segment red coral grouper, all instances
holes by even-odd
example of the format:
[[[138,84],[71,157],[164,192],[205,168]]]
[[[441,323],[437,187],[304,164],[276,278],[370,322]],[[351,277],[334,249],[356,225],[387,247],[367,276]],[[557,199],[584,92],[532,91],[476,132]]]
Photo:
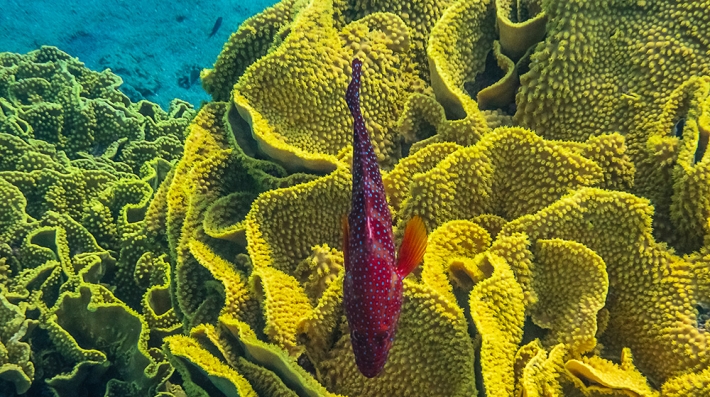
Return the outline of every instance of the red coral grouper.
[[[352,202],[350,214],[343,223],[345,268],[344,291],[343,301],[350,330],[351,341],[357,365],[362,374],[370,378],[377,376],[384,367],[393,341],[402,303],[403,278],[409,274],[421,260],[425,251],[427,238],[425,226],[419,217],[415,217],[407,224],[403,241],[398,253],[396,265],[393,238],[392,221],[378,164],[360,109],[359,94],[362,62],[356,58],[352,64],[352,78],[346,94],[346,101],[354,119],[354,128],[352,174]]]

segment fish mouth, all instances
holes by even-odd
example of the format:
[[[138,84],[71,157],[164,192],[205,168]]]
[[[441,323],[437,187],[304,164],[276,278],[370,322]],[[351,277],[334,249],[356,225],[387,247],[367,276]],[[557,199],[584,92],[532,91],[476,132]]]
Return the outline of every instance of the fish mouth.
[[[379,375],[382,371],[382,368],[368,367],[364,368],[360,368],[361,373],[366,377],[369,378],[374,378]]]
[[[386,363],[387,359],[386,356],[384,359],[369,361],[371,360],[356,360],[356,363],[360,371],[365,377],[369,378],[373,378],[381,373]]]

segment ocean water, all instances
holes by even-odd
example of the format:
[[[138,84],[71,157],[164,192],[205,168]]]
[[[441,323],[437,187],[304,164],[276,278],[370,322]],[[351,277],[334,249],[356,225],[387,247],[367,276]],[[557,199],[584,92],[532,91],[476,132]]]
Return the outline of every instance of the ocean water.
[[[180,98],[198,106],[202,100],[209,99],[198,81],[190,85],[179,83],[180,79],[203,68],[211,67],[225,42],[244,20],[276,2],[272,0],[220,0],[214,1],[190,0],[0,0],[0,52],[26,53],[43,45],[55,46],[84,62],[88,68],[99,71],[109,68],[123,79],[124,83],[121,89],[135,102],[144,98],[166,107],[173,98]],[[221,26],[214,36],[209,36],[218,18],[222,18]]]

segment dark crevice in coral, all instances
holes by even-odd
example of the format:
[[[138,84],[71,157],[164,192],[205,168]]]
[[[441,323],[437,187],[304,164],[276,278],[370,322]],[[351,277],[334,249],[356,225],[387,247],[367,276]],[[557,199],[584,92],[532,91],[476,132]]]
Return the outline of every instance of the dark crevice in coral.
[[[476,99],[478,94],[481,90],[494,84],[500,80],[505,76],[505,71],[499,67],[493,51],[492,49],[487,55],[485,65],[484,71],[478,74],[473,81],[468,81],[464,83],[464,88],[471,98]]]
[[[60,257],[58,252],[58,248],[56,244],[56,229],[52,229],[41,231],[32,236],[29,243],[50,249],[55,255],[58,261]]]
[[[55,273],[59,273],[59,279],[54,281],[54,285],[61,285],[66,281],[66,277],[60,268],[54,267],[47,267],[34,276],[31,282],[27,283],[24,287],[29,291],[42,290],[42,295],[40,299],[49,307],[52,307],[59,295],[58,287],[56,288],[50,288],[50,286],[43,286],[46,281]]]
[[[588,388],[596,386],[600,386],[599,384],[586,377],[582,374],[576,373],[572,373],[573,375],[583,383],[586,388]]]
[[[143,221],[145,218],[147,207],[133,208],[130,207],[126,209],[126,219],[129,224]]]
[[[673,134],[675,137],[682,138],[685,125],[686,121],[686,117],[681,117],[674,125],[672,129]]]
[[[47,330],[37,326],[33,331],[29,341],[33,351],[33,362],[36,372],[35,374],[37,378],[48,379],[53,377],[61,373],[68,373],[72,371],[73,366],[69,357],[58,352],[50,338]]]
[[[702,331],[706,331],[706,324],[710,319],[710,305],[703,302],[696,303],[695,309],[697,313],[696,317],[697,319],[697,323],[696,325],[698,329]]]
[[[42,289],[42,294],[40,298],[47,307],[53,307],[59,298],[60,294],[60,288],[68,279],[63,271],[59,267],[55,267],[50,276],[49,271],[47,278],[52,280],[52,284],[48,285],[45,284],[36,286],[35,289]],[[28,287],[28,290],[33,290]]]
[[[478,343],[475,349],[474,367],[475,381],[476,386],[477,390],[477,397],[486,397],[487,394],[482,373],[481,352],[481,347],[482,343]]]
[[[228,242],[228,241],[208,236],[204,236],[205,244],[220,258],[231,263],[235,263],[235,259],[238,255],[247,253],[245,246],[236,243]],[[251,270],[250,268],[248,272],[243,268],[236,268],[236,270],[243,272],[248,276]]]
[[[480,91],[497,83],[503,79],[506,75],[506,71],[500,68],[497,61],[493,50],[490,50],[487,56],[484,71],[478,74],[473,81],[464,82],[464,89],[472,99],[478,101],[478,95]],[[506,106],[501,107],[489,106],[485,106],[479,102],[479,108],[482,110],[492,110],[499,109],[509,115],[514,115],[517,109],[515,102],[514,101]]]
[[[548,331],[540,327],[533,322],[531,316],[526,316],[524,326],[524,332],[522,341],[520,345],[523,346],[537,339],[542,340],[544,339]]]
[[[242,344],[238,338],[232,334],[232,332],[224,326],[220,325],[220,339],[222,344],[229,347],[230,351],[230,355],[234,357],[246,357],[246,352],[244,349]]]
[[[517,72],[519,76],[522,76],[530,71],[530,62],[531,64],[530,56],[534,51],[535,45],[532,45],[526,52],[517,62],[516,65]]]
[[[463,311],[465,317],[467,321],[468,328],[467,330],[471,340],[475,340],[478,334],[475,326],[472,321],[470,310],[470,295],[471,289],[454,288],[453,291],[458,305]]]
[[[193,383],[201,388],[206,392],[208,396],[213,397],[227,397],[227,395],[221,392],[219,388],[216,387],[210,379],[205,370],[198,366],[194,364],[189,360],[186,359],[181,361],[185,364],[185,368],[189,373],[189,375]],[[185,384],[183,383],[175,383],[178,384]]]
[[[416,129],[415,134],[415,139],[412,141],[408,141],[402,137],[401,150],[402,155],[401,158],[408,157],[410,153],[411,147],[414,143],[427,139],[437,134],[437,131],[435,126],[423,119],[419,120],[419,128]]]
[[[239,146],[246,155],[253,158],[262,159],[266,160],[267,158],[260,153],[256,140],[252,136],[251,127],[247,121],[243,119],[234,105],[228,107],[227,120],[236,141]]]
[[[305,353],[304,352],[297,360],[298,365],[300,366],[309,373],[315,378],[317,378],[317,376],[316,369],[314,365]]]

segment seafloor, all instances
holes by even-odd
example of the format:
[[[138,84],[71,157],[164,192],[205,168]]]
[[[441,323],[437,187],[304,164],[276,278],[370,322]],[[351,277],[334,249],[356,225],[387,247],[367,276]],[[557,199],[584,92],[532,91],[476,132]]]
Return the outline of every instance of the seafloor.
[[[710,0],[282,0],[271,7],[225,3],[96,1],[78,7],[49,1],[0,1],[0,132],[0,396],[213,397],[710,397],[710,49]],[[416,256],[408,241],[420,218],[428,241],[421,263],[408,275],[399,262]],[[372,144],[353,152],[354,119],[363,142],[365,129]],[[208,37],[218,17],[224,22],[213,38]],[[362,61],[362,75],[352,71]]]
[[[208,1],[180,0],[167,1],[161,0],[0,0],[0,51],[25,53],[45,45],[55,46],[84,62],[88,68],[98,71],[109,68],[124,80],[121,89],[134,102],[145,99],[158,103],[165,109],[173,98],[181,98],[197,106],[209,98],[193,76],[203,68],[210,67],[227,39],[245,19],[273,4],[274,0],[230,0]],[[221,27],[213,36],[209,37],[218,18],[222,18]]]

